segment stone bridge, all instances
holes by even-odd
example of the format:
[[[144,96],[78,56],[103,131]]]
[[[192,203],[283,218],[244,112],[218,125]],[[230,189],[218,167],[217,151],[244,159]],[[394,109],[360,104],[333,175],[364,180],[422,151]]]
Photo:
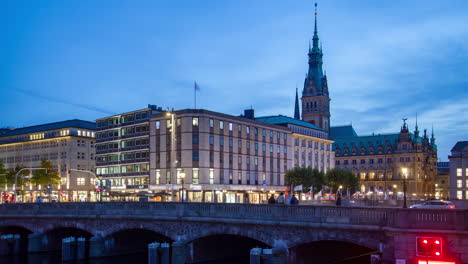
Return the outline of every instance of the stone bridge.
[[[264,248],[285,246],[289,251],[289,263],[310,263],[312,248],[319,248],[325,252],[327,243],[333,242],[332,254],[339,254],[341,248],[358,254],[373,252],[380,252],[383,263],[394,263],[398,260],[406,260],[398,263],[416,263],[416,236],[442,237],[443,245],[443,259],[453,261],[458,264],[468,263],[468,210],[426,210],[391,208],[317,206],[262,205],[244,204],[150,202],[106,202],[102,203],[77,203],[5,204],[0,205],[0,234],[19,234],[21,238],[21,250],[32,253],[53,250],[60,250],[62,238],[71,236],[87,238],[90,257],[99,257],[131,251],[145,250],[148,244],[155,241],[170,243],[176,241],[187,244],[186,262],[197,262],[237,253],[235,249],[240,249],[248,255],[250,249],[257,246]]]

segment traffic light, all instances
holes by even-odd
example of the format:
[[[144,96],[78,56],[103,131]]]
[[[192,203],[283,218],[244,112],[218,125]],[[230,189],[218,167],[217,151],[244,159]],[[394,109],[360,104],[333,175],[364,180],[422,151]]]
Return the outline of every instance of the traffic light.
[[[46,172],[49,173],[51,169],[52,168],[46,168]]]
[[[67,170],[69,175],[70,174],[72,170],[72,168],[68,168]]]
[[[438,237],[417,237],[417,256],[434,257],[442,257],[442,239]]]

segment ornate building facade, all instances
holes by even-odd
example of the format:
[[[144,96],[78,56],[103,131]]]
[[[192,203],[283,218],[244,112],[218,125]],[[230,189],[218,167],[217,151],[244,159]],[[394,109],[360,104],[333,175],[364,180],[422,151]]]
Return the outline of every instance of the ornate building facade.
[[[312,40],[312,46],[309,45],[308,58],[308,63],[309,67],[304,82],[304,88],[303,88],[301,101],[302,105],[302,120],[310,123],[326,131],[330,131],[330,100],[327,82],[327,77],[322,68],[323,62],[323,54],[322,49],[319,45],[319,40],[317,28],[317,12],[315,12],[314,34]],[[297,96],[297,89],[296,91],[295,114],[295,118],[299,119],[299,102]]]
[[[361,193],[376,195],[383,197],[388,196],[403,197],[404,176],[401,168],[407,168],[408,172],[406,180],[408,198],[429,198],[435,196],[435,181],[437,173],[437,147],[435,143],[434,133],[429,139],[425,129],[423,136],[419,135],[417,124],[414,133],[410,133],[408,125],[404,122],[399,133],[358,136],[351,126],[331,127],[331,135],[334,141],[335,159],[335,167],[350,170],[360,179],[360,189]]]

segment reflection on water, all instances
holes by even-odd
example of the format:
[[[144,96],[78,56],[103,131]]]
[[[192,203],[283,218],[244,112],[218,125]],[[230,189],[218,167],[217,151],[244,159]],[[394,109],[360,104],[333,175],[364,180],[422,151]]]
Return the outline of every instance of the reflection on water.
[[[29,255],[4,257],[0,256],[0,264],[62,264],[61,259],[60,253],[55,252],[53,253],[49,253]],[[136,264],[147,264],[147,256],[144,252],[140,254],[134,254],[130,255],[109,257],[79,261],[69,262],[65,262],[68,264],[129,264],[127,263]],[[235,259],[223,260],[209,261],[197,264],[249,264],[249,258],[237,258]]]

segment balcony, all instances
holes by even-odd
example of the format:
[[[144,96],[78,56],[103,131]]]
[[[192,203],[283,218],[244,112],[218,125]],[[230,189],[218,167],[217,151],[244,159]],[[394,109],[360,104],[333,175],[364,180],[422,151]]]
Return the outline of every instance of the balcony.
[[[145,149],[149,148],[150,145],[148,144],[146,144],[144,145],[133,146],[129,147],[121,148],[120,151],[129,151],[134,150]]]
[[[120,139],[125,139],[135,137],[145,136],[148,135],[149,137],[149,131],[144,131],[142,132],[138,132],[130,134],[120,136]]]

